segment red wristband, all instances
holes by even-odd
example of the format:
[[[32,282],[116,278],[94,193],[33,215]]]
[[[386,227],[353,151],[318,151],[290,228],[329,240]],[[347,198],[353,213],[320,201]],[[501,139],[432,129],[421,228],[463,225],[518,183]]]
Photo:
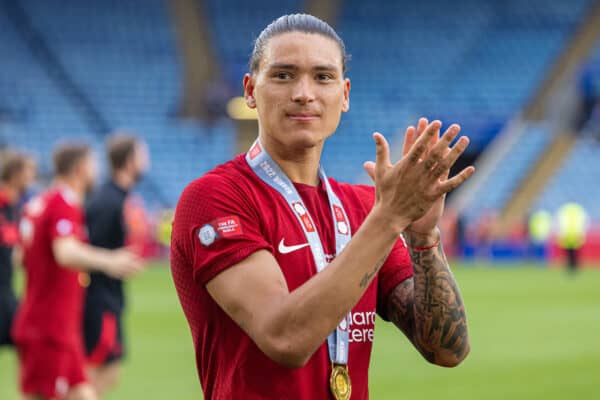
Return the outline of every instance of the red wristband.
[[[410,248],[415,251],[420,252],[426,251],[435,248],[439,245],[440,241],[439,237],[436,242],[433,244],[429,246],[421,247],[415,247],[411,246]]]

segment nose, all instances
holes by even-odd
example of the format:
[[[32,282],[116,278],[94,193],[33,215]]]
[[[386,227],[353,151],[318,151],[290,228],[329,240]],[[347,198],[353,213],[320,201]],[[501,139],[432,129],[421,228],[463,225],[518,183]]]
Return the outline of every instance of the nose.
[[[304,104],[314,101],[313,81],[307,76],[303,76],[302,78],[297,80],[296,84],[294,86],[292,94],[292,101],[297,103]]]

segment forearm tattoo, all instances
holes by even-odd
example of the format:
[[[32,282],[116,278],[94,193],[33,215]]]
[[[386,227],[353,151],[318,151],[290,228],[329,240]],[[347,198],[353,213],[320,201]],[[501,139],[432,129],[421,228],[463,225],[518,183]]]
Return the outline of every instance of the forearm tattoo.
[[[381,259],[380,259],[374,267],[373,270],[364,274],[359,283],[360,288],[366,288],[376,274],[385,262],[387,258],[388,254],[387,254]]]
[[[469,349],[466,315],[462,299],[458,288],[445,256],[441,243],[435,248],[423,251],[417,251],[411,248],[428,246],[428,243],[421,242],[419,238],[407,236],[414,272],[414,276],[396,287],[390,296],[386,307],[387,317],[401,329],[428,361],[438,364],[450,364],[455,365],[465,357]]]

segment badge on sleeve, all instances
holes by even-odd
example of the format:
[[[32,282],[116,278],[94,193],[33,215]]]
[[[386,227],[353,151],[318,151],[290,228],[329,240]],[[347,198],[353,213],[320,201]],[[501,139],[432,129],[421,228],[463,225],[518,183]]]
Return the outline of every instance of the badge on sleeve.
[[[56,225],[56,229],[57,233],[61,236],[67,236],[72,234],[74,230],[73,224],[70,220],[66,219],[60,219],[57,223]]]
[[[210,222],[210,223],[203,225],[198,232],[198,236],[201,244],[206,247],[211,245],[219,239],[240,235],[243,233],[240,221],[238,216],[226,216],[228,217],[219,218]]]
[[[206,246],[206,247],[211,245],[216,240],[217,236],[217,234],[213,226],[209,224],[205,225],[199,229],[198,236],[200,241],[202,245]]]

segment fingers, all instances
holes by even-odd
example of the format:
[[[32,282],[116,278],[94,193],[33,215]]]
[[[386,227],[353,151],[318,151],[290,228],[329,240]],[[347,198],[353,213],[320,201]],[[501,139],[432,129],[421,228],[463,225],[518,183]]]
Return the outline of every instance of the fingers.
[[[114,261],[113,268],[113,275],[122,279],[131,277],[131,276],[135,275],[143,270],[145,266],[144,260],[139,256],[129,250],[129,249],[122,248],[115,251]]]
[[[403,157],[405,157],[408,153],[414,144],[417,138],[421,136],[428,125],[428,119],[422,117],[418,121],[416,129],[411,125],[407,130],[405,138],[405,144],[403,148]],[[407,144],[407,140],[410,133],[410,140]],[[413,132],[409,132],[409,128],[411,131]],[[425,154],[428,151],[426,150]]]
[[[391,166],[389,145],[387,141],[383,135],[377,132],[374,132],[373,136],[376,146],[376,167],[382,169]]]
[[[424,131],[428,124],[428,120],[425,118],[420,118],[416,128],[412,125],[407,128],[405,132],[404,141],[402,152],[402,156],[405,157],[408,153],[412,147],[415,141]]]
[[[441,127],[441,122],[436,120],[431,123],[427,126],[423,132],[416,140],[407,155],[410,162],[416,164],[419,160],[422,155],[428,150],[428,146],[434,136],[439,135],[439,131]]]
[[[426,118],[420,118],[417,125],[417,136],[419,136],[423,133],[425,129],[428,125],[428,119]]]
[[[435,176],[439,176],[446,169],[445,164],[440,161],[447,160],[444,158],[449,148],[449,146],[456,137],[460,131],[460,126],[456,124],[452,124],[446,131],[443,135],[435,145],[429,152],[426,159],[423,162],[423,166],[426,171],[430,171],[434,166],[438,165],[437,169],[441,168],[443,169]]]
[[[371,161],[368,161],[363,164],[364,169],[371,179],[375,182],[375,173],[376,165],[375,163]]]
[[[470,142],[468,137],[462,136],[457,142],[449,151],[444,159],[436,165],[436,166],[432,171],[432,176],[438,177],[448,172],[449,170],[463,153],[466,149]]]
[[[429,142],[428,147],[425,153],[425,157],[429,152],[435,145],[438,142],[439,138],[439,133],[434,135],[433,135],[430,141]],[[423,124],[423,128],[424,130],[427,126],[428,120],[424,118],[421,118],[420,123],[422,119]]]
[[[441,195],[449,192],[455,189],[463,183],[472,176],[475,170],[474,166],[469,166],[453,177],[439,184],[439,194]]]
[[[414,126],[409,126],[405,132],[404,141],[402,152],[402,156],[405,157],[412,147],[417,137],[417,131]]]
[[[124,278],[128,278],[136,275],[141,272],[144,268],[144,263],[140,260],[135,260],[137,261],[133,261],[124,267],[124,268],[121,272],[121,276]]]

